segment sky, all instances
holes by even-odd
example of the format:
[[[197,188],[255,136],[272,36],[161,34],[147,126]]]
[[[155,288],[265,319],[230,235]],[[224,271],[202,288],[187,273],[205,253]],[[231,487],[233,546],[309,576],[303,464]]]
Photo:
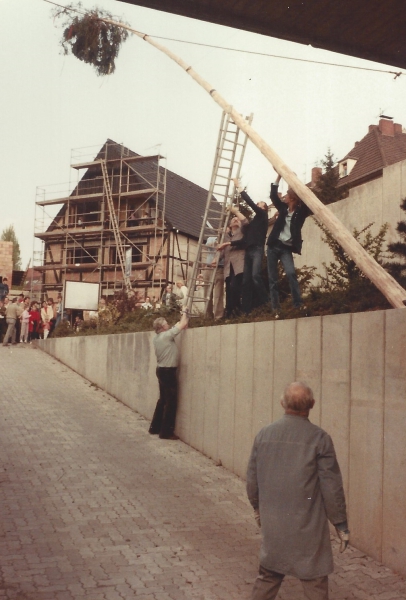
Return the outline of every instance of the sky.
[[[40,198],[38,188],[66,190],[76,182],[77,174],[70,167],[73,149],[87,148],[82,152],[90,157],[109,138],[142,155],[162,153],[168,169],[207,189],[209,186],[222,110],[205,91],[168,57],[136,36],[132,36],[124,43],[117,61],[115,74],[99,78],[92,67],[60,52],[61,29],[51,16],[52,6],[42,0],[0,0],[0,32],[1,46],[0,77],[1,151],[0,172],[1,190],[0,231],[13,224],[20,244],[24,269],[32,256],[35,218],[41,216],[34,202]],[[394,79],[393,75],[234,52],[173,41],[158,40],[188,63],[243,115],[254,114],[252,126],[304,183],[309,181],[312,167],[319,166],[329,147],[338,161],[367,133],[369,124],[377,124],[382,112],[406,127],[406,75]],[[150,35],[304,59],[386,70],[391,67],[243,31],[189,19],[112,0],[98,0],[97,5],[130,24],[134,28]],[[267,200],[274,173],[272,166],[249,141],[242,170],[242,181],[254,201]],[[95,7],[93,0],[81,0],[84,8]]]

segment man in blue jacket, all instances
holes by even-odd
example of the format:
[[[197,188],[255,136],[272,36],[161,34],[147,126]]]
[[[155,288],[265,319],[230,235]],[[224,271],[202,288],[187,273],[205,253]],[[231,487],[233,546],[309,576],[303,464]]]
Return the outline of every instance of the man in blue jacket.
[[[289,283],[292,295],[293,303],[296,308],[301,308],[303,303],[294,265],[293,253],[301,254],[302,243],[301,230],[305,220],[311,213],[310,209],[305,205],[291,188],[288,189],[285,200],[281,200],[278,194],[278,187],[282,176],[278,175],[275,183],[271,185],[270,197],[279,214],[267,241],[267,260],[271,302],[273,310],[280,309],[278,286],[278,261],[281,261]]]

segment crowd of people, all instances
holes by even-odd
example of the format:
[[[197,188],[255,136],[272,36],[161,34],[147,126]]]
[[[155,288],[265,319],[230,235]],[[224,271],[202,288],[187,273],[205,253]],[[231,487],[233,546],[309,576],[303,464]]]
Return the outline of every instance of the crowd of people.
[[[62,298],[59,294],[55,303],[53,298],[49,298],[41,303],[36,300],[31,300],[29,296],[24,296],[23,292],[17,297],[9,298],[9,289],[0,288],[0,291],[6,293],[0,295],[0,340],[5,347],[10,344],[25,343],[30,343],[34,340],[41,339],[46,339],[48,336],[60,322],[62,316],[61,311]]]
[[[278,283],[278,262],[282,264],[290,287],[293,305],[300,310],[304,306],[294,264],[293,253],[301,254],[302,240],[301,231],[306,218],[312,213],[289,186],[284,198],[278,191],[281,176],[277,175],[275,182],[271,186],[270,199],[277,212],[270,221],[268,214],[269,207],[265,201],[254,202],[236,179],[234,183],[242,199],[254,214],[250,221],[236,206],[232,206],[229,224],[224,241],[219,245],[215,236],[207,238],[204,263],[197,277],[194,291],[192,313],[202,313],[209,302],[208,312],[217,320],[224,318],[228,319],[241,313],[248,314],[257,307],[269,305],[277,318],[280,305]],[[5,346],[11,343],[26,343],[39,338],[45,339],[67,316],[63,310],[62,297],[59,293],[56,302],[49,298],[41,303],[22,294],[10,301],[7,277],[0,278],[0,335]],[[138,306],[145,311],[154,311],[163,308],[183,311],[188,306],[189,290],[185,281],[179,279],[175,285],[168,283],[161,297],[147,297]],[[90,313],[90,319],[102,325],[108,325],[114,321],[113,308],[102,295],[98,310]],[[265,247],[267,251],[268,291],[263,280],[262,272]],[[83,315],[73,315],[72,326],[76,332],[82,328]],[[215,267],[214,282],[212,275]],[[212,289],[211,298],[207,297]]]

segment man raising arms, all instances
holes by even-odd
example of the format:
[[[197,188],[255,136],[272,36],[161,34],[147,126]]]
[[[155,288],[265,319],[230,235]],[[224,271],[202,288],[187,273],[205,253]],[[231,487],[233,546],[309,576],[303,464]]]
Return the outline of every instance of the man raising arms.
[[[179,361],[179,351],[174,338],[183,330],[187,328],[189,316],[186,309],[183,309],[180,321],[171,328],[165,319],[161,317],[156,319],[153,324],[156,335],[153,342],[157,361],[157,365],[156,374],[158,379],[160,395],[149,430],[149,434],[159,434],[159,438],[175,440],[179,438],[174,434],[176,417],[177,403],[177,369]]]

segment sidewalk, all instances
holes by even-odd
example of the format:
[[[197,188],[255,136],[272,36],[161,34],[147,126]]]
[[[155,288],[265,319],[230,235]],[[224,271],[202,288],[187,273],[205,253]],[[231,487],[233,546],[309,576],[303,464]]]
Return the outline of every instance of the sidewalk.
[[[246,498],[244,482],[179,441],[164,441],[148,434],[148,422],[47,355],[30,347],[0,348],[1,406],[0,527],[0,599],[27,600],[117,600],[138,598],[142,600],[248,600],[257,569],[259,533]],[[406,581],[362,553],[351,548],[339,557],[335,543],[336,572],[330,577],[331,600],[406,600]],[[287,577],[278,598],[282,600],[304,600],[300,583]]]

